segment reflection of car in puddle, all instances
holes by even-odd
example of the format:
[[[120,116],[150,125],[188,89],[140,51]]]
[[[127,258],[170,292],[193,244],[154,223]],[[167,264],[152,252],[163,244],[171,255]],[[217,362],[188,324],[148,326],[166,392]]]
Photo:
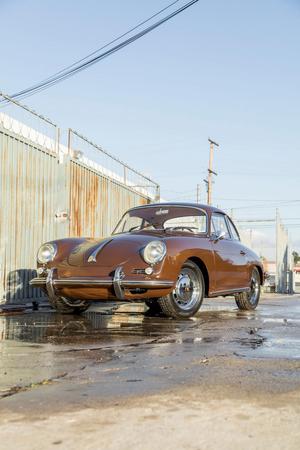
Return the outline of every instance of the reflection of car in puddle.
[[[124,345],[138,345],[155,341],[158,344],[199,344],[204,348],[232,342],[244,348],[247,347],[251,349],[257,348],[263,344],[264,338],[256,333],[248,337],[238,337],[240,333],[240,326],[237,326],[236,317],[246,320],[252,320],[256,318],[258,313],[244,313],[234,310],[222,310],[218,311],[204,311],[197,317],[184,321],[168,320],[158,316],[148,317],[144,314],[121,312],[103,314],[96,311],[89,311],[82,315],[71,315],[53,314],[53,312],[42,312],[13,316],[0,317],[0,340],[12,340],[40,344],[49,344],[67,346],[73,348],[101,348]]]
[[[55,315],[51,313],[46,313],[30,314],[8,317],[0,317],[0,340],[13,340],[42,343],[48,342],[57,343],[62,343],[78,341],[78,337],[85,340],[90,338],[101,337],[101,333],[109,329],[112,336],[114,329],[119,330],[124,327],[127,329],[132,326],[138,326],[142,324],[144,319],[143,315],[118,314],[112,315],[103,315],[93,312],[89,312],[82,316],[75,316]],[[110,334],[105,333],[106,340]]]
[[[149,318],[142,314],[125,313],[103,314],[91,311],[81,315],[66,315],[54,314],[51,312],[31,313],[23,315],[0,317],[0,340],[13,340],[27,342],[60,344],[89,345],[109,345],[113,342],[119,344],[133,342],[144,342],[145,338],[154,338],[158,336],[167,336],[190,327],[194,323],[191,321],[166,321],[164,318],[156,317]]]

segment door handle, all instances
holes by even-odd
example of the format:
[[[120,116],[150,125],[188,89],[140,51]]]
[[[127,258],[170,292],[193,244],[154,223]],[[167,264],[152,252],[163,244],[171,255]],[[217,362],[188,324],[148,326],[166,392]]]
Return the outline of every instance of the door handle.
[[[240,252],[241,255],[246,255],[246,252],[242,250]]]

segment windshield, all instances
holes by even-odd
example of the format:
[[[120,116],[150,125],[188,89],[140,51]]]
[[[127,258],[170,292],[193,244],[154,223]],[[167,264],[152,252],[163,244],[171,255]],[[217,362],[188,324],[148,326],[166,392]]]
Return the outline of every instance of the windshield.
[[[190,207],[152,207],[138,208],[128,211],[123,217],[112,234],[126,233],[134,231],[139,231],[144,229],[153,230],[176,231],[195,233],[206,233],[207,229],[207,217],[205,212],[199,209]]]

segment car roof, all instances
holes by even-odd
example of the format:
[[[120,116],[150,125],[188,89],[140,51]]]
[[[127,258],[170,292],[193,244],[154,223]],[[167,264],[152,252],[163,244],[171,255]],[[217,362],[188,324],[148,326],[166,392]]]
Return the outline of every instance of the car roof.
[[[194,203],[180,202],[164,202],[162,203],[154,203],[142,205],[132,208],[130,208],[130,210],[146,208],[155,207],[188,207],[200,209],[205,211],[208,213],[212,213],[216,212],[218,213],[225,214],[225,212],[216,207],[205,204]]]

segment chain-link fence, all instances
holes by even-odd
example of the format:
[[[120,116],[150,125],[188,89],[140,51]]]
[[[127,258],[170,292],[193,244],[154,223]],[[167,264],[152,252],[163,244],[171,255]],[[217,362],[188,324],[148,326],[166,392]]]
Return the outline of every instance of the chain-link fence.
[[[267,219],[251,219],[247,220],[237,219],[235,221],[239,229],[242,242],[247,246],[252,249],[261,257],[265,271],[269,274],[269,278],[266,280],[265,289],[270,291],[274,291],[280,293],[293,293],[292,266],[291,253],[290,249],[288,232],[281,219],[279,211],[276,211],[275,217]]]
[[[159,185],[148,177],[128,165],[112,155],[102,147],[83,136],[73,129],[68,129],[68,146],[69,154],[74,158],[81,161],[84,164],[95,169],[103,175],[125,185],[131,189],[155,200],[159,200]]]
[[[57,125],[48,118],[41,115],[27,106],[22,104],[15,100],[0,92],[0,126],[5,129],[30,142],[41,146],[51,152],[57,153],[58,149],[59,130]]]

